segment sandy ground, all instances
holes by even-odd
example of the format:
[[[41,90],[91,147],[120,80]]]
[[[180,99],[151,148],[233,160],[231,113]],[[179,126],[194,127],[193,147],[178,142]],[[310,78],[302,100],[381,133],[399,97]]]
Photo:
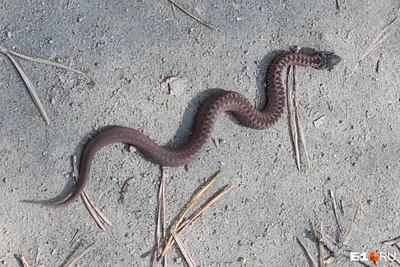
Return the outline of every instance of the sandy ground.
[[[47,209],[23,202],[50,199],[72,188],[70,155],[79,154],[88,138],[104,125],[121,125],[137,128],[162,144],[177,145],[185,141],[195,108],[207,89],[218,88],[236,90],[255,102],[264,70],[262,64],[270,53],[294,45],[332,51],[343,57],[343,62],[331,72],[298,68],[299,109],[310,155],[310,169],[298,172],[294,161],[286,115],[273,129],[262,131],[247,129],[236,124],[226,114],[219,118],[212,138],[226,140],[217,147],[211,142],[199,158],[184,168],[167,168],[167,215],[170,223],[204,179],[220,168],[222,172],[211,192],[229,183],[234,187],[182,236],[198,266],[310,266],[296,238],[302,241],[314,257],[318,255],[311,226],[317,221],[322,221],[327,234],[337,238],[337,228],[327,190],[332,190],[343,204],[345,215],[338,215],[345,232],[349,230],[357,207],[362,206],[346,248],[360,252],[374,250],[396,252],[395,248],[379,242],[400,235],[399,167],[400,131],[399,26],[397,21],[387,39],[361,63],[360,58],[383,28],[398,15],[398,1],[340,1],[340,12],[336,9],[334,0],[311,3],[307,1],[180,1],[190,11],[216,27],[217,31],[208,29],[177,10],[173,13],[167,1],[79,1],[75,0],[47,1],[0,0],[1,44],[22,53],[57,61],[85,72],[85,77],[44,65],[21,61],[26,71],[34,82],[51,119],[51,126],[46,126],[31,100],[18,74],[7,58],[0,58],[0,137],[0,192],[2,207],[0,211],[0,266],[21,266],[18,259],[21,254],[34,266],[63,266],[71,253],[95,242],[94,249],[79,261],[79,266],[149,266],[154,240],[156,193],[159,169],[134,152],[130,152],[121,144],[110,145],[97,154],[87,190],[114,224],[103,232],[96,225],[81,202],[59,209]],[[188,86],[180,97],[160,92],[160,82],[169,75],[188,78]],[[177,249],[169,253],[169,266],[186,266]],[[134,175],[134,180],[121,203],[119,191],[124,181]],[[341,257],[328,266],[362,266]],[[322,116],[324,120],[316,127],[313,122]],[[77,241],[70,242],[77,231]]]

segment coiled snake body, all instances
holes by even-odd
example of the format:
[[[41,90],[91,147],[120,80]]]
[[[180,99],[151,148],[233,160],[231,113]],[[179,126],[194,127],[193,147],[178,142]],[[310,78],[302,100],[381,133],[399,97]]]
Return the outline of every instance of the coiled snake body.
[[[108,128],[101,132],[88,142],[81,156],[79,172],[74,190],[67,198],[60,202],[47,205],[53,207],[64,206],[76,200],[84,188],[88,180],[92,161],[97,151],[107,145],[118,142],[129,144],[134,146],[145,155],[145,157],[154,163],[163,166],[169,166],[173,167],[185,165],[194,159],[203,150],[211,136],[216,119],[221,112],[227,111],[232,112],[243,126],[255,129],[265,129],[270,127],[276,123],[281,117],[284,112],[285,102],[285,92],[282,80],[282,73],[285,68],[290,65],[310,66],[319,70],[330,70],[341,61],[341,57],[329,52],[317,52],[311,55],[299,53],[294,53],[288,52],[275,59],[268,69],[266,82],[268,99],[266,108],[261,111],[256,110],[247,99],[239,93],[231,91],[222,91],[215,94],[206,99],[200,106],[195,118],[192,131],[188,141],[181,147],[177,149],[172,149],[160,146],[138,130],[130,128],[116,126]]]

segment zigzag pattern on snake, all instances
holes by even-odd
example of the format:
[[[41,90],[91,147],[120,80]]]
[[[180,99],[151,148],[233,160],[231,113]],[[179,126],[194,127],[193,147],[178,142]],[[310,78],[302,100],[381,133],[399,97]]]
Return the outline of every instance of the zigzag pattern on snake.
[[[220,113],[227,111],[232,112],[243,126],[260,130],[269,128],[279,120],[284,112],[285,102],[285,92],[282,80],[282,72],[287,66],[292,65],[308,66],[320,70],[332,70],[334,66],[340,62],[341,58],[333,53],[321,51],[311,55],[292,52],[285,53],[277,57],[268,68],[266,80],[266,91],[268,100],[266,108],[261,111],[256,110],[252,105],[244,96],[239,93],[231,91],[222,91],[212,95],[201,104],[195,118],[191,134],[187,142],[182,146],[176,149],[172,149],[160,146],[148,137],[139,131],[135,129],[117,126],[110,127],[98,134],[88,142],[81,156],[79,172],[75,186],[72,192],[67,198],[60,202],[45,205],[45,206],[56,207],[67,205],[78,198],[85,186],[89,178],[91,165],[96,152],[105,146],[113,143],[120,142],[132,145],[142,152],[146,158],[156,164],[163,166],[175,167],[184,165],[192,161],[204,148],[207,144],[211,136],[215,122]]]

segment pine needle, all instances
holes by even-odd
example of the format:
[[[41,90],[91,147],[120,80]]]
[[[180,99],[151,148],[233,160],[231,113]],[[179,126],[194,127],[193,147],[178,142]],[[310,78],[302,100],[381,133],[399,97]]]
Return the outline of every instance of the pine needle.
[[[388,31],[390,26],[397,21],[397,17],[396,17],[388,24],[383,28],[379,34],[375,39],[372,44],[369,48],[364,55],[361,56],[359,62],[363,61],[363,60],[371,54],[379,45],[380,44],[389,36],[389,32],[386,31]]]
[[[317,265],[311,254],[307,249],[305,246],[297,236],[296,239],[297,241],[305,252],[308,258],[313,265],[313,267],[317,267]]]
[[[16,58],[12,57],[14,56],[27,60],[48,65],[53,66],[60,68],[80,74],[84,74],[84,73],[58,63],[52,62],[44,59],[27,56],[23,54],[18,53],[5,47],[0,44],[0,52],[6,55],[11,61],[19,73],[25,84],[31,97],[45,122],[48,126],[50,124],[50,120],[39,98],[35,88],[33,84],[26,74],[21,65]]]
[[[71,267],[77,262],[85,255],[94,248],[94,243],[92,244],[88,247],[79,255],[74,259],[70,260],[66,265],[63,266],[66,267]]]
[[[30,267],[30,266],[26,260],[22,255],[21,258],[20,257],[23,267]]]
[[[10,54],[6,54],[11,61],[12,62],[19,73],[25,84],[31,97],[34,102],[35,105],[39,111],[42,117],[48,126],[50,123],[50,121],[48,116],[38,96],[35,88],[33,84],[24,71],[22,67],[18,61],[12,56]]]
[[[43,64],[52,66],[70,71],[74,72],[78,74],[84,75],[84,73],[80,71],[74,69],[55,62],[54,62],[40,58],[32,57],[16,52],[5,47],[1,45],[0,46],[0,52],[6,54],[6,55],[11,54],[17,57],[30,61]]]
[[[190,267],[196,267],[196,264],[195,264],[193,259],[189,253],[181,240],[178,236],[174,231],[171,231],[171,234],[176,242],[184,258],[189,266]]]
[[[189,204],[188,204],[180,215],[178,220],[176,226],[180,225],[183,220],[185,216],[188,212],[198,201],[204,194],[208,189],[215,181],[215,180],[220,173],[220,171],[218,171],[212,176],[200,190],[190,201]],[[177,228],[178,227],[175,227],[175,231]]]
[[[217,30],[218,29],[213,26],[210,26],[210,25],[199,18],[195,16],[190,13],[177,3],[176,2],[172,0],[168,0],[168,1],[184,13],[201,24],[206,27],[213,30]]]
[[[184,219],[185,216],[193,205],[195,205],[200,198],[214,182],[216,178],[220,173],[220,171],[218,171],[210,178],[200,190],[190,201],[186,206],[179,216],[176,225],[175,223],[174,231],[178,231],[177,230]],[[165,256],[165,255],[167,251],[173,243],[173,236],[170,236],[161,254],[161,256]]]
[[[175,228],[176,233],[180,234],[191,224],[197,219],[214,203],[232,188],[231,186],[227,186],[221,190],[209,199],[199,208],[187,219],[181,222],[176,229]],[[172,236],[168,239],[168,241],[164,247],[161,256],[164,256],[172,245],[173,245],[176,240],[174,240]]]

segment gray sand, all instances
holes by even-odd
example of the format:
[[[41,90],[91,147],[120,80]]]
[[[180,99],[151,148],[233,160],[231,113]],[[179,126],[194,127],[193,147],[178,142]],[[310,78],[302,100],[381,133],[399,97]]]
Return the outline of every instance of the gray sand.
[[[0,1],[1,44],[25,54],[57,61],[88,73],[82,76],[51,67],[20,60],[34,83],[51,119],[51,126],[45,125],[29,96],[17,72],[5,56],[0,59],[1,116],[0,125],[0,192],[2,207],[0,211],[0,266],[21,266],[17,260],[21,254],[34,266],[61,266],[80,243],[85,247],[95,242],[94,249],[79,261],[79,266],[150,266],[150,256],[154,242],[156,192],[159,169],[121,144],[110,145],[97,154],[87,190],[114,225],[103,232],[98,228],[81,202],[59,209],[47,209],[21,201],[51,199],[72,189],[70,155],[79,153],[90,136],[103,126],[122,125],[139,129],[161,144],[180,145],[187,136],[195,107],[208,89],[219,88],[237,91],[255,102],[267,54],[294,45],[332,51],[345,60],[331,72],[298,67],[299,110],[307,142],[311,168],[298,172],[294,161],[286,114],[272,130],[256,131],[239,126],[227,115],[220,116],[212,138],[226,140],[217,147],[211,142],[199,158],[184,168],[167,168],[166,194],[168,222],[172,221],[204,179],[220,168],[222,173],[208,194],[227,184],[234,187],[181,237],[199,266],[310,266],[296,239],[300,238],[316,259],[318,253],[310,227],[317,221],[322,221],[327,234],[336,237],[337,227],[329,200],[328,190],[332,190],[344,206],[345,215],[339,218],[344,229],[349,230],[357,206],[362,206],[347,247],[359,252],[374,250],[396,252],[394,248],[379,242],[400,235],[399,168],[400,136],[400,82],[398,71],[400,67],[399,22],[394,24],[388,37],[370,56],[360,63],[359,59],[383,28],[398,15],[398,1],[340,1],[341,10],[337,11],[334,1],[255,1],[179,1],[190,11],[217,27],[218,31],[210,30],[177,10],[173,13],[167,1],[77,1],[7,1]],[[160,91],[160,82],[167,76],[187,77],[187,89],[178,97]],[[176,248],[169,252],[169,266],[186,266]],[[122,203],[119,192],[124,180],[135,177]],[[330,266],[362,266],[343,258],[334,260]],[[70,243],[77,230],[77,241]],[[379,73],[375,70],[379,60]]]

